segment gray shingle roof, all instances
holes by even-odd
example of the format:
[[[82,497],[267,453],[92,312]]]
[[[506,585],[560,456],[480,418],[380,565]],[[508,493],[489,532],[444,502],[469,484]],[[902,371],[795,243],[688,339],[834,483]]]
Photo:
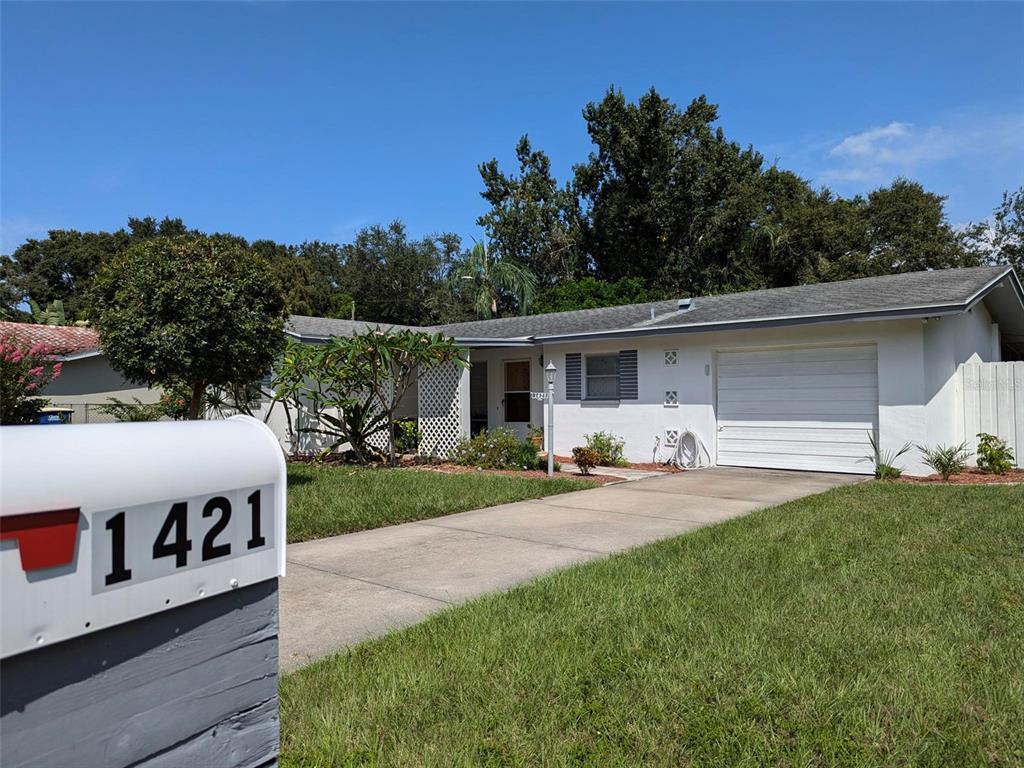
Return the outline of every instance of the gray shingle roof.
[[[473,338],[554,336],[617,330],[672,327],[859,312],[883,312],[903,309],[965,303],[984,287],[1006,271],[1007,267],[978,267],[911,273],[694,298],[688,311],[678,311],[676,300],[530,316],[506,318],[443,325],[437,328],[453,336]]]
[[[286,330],[303,337],[312,338],[326,338],[332,336],[344,337],[370,329],[381,329],[385,330],[398,329],[407,329],[412,327],[362,321],[356,321],[295,315],[291,315],[286,325]]]
[[[911,273],[694,298],[689,310],[680,312],[676,299],[623,306],[448,324],[429,328],[462,339],[524,339],[617,331],[651,332],[677,327],[779,320],[786,318],[811,318],[847,314],[880,314],[934,307],[963,305],[1007,271],[1007,267],[979,267]],[[355,331],[378,327],[376,323],[293,316],[289,324],[290,329],[302,336],[320,337],[350,334]],[[404,328],[409,327],[380,325],[385,328]]]

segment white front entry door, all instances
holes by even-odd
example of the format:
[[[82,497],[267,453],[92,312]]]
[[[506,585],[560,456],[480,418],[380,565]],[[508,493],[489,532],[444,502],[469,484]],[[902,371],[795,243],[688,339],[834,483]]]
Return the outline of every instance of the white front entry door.
[[[878,390],[877,351],[874,345],[808,347],[717,353],[718,459],[719,465],[842,472],[864,474],[873,474],[873,463],[860,460],[871,453],[868,435],[878,431]]]

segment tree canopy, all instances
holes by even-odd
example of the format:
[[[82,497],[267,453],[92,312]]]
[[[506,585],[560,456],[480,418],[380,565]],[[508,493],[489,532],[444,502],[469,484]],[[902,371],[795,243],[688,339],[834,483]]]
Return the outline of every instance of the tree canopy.
[[[565,265],[550,265],[552,229],[578,247],[572,256],[576,277],[589,276],[612,285],[624,279],[640,281],[644,290],[657,295],[699,295],[909,271],[974,265],[989,258],[989,252],[971,245],[965,232],[957,232],[945,218],[944,198],[905,178],[863,196],[840,198],[826,188],[816,189],[796,174],[767,163],[759,152],[728,139],[718,123],[718,107],[701,95],[682,110],[652,88],[632,104],[614,87],[599,101],[588,104],[582,112],[594,150],[574,168],[572,181],[561,187],[551,173],[547,157],[523,136],[516,150],[520,176],[504,175],[494,160],[479,167],[490,211],[477,221],[491,234],[496,256],[513,258],[537,272],[541,286],[565,283]]]
[[[190,392],[189,418],[199,418],[201,401],[208,386],[220,387],[257,381],[268,373],[283,344],[284,307],[280,288],[269,275],[267,260],[231,238],[184,235],[176,237],[153,237],[129,247],[104,264],[93,280],[90,297],[97,311],[92,317],[111,365],[131,381],[150,386],[186,384]]]
[[[766,160],[754,147],[739,144],[719,124],[719,107],[700,95],[682,109],[652,88],[632,102],[613,86],[582,111],[592,150],[559,181],[548,155],[524,134],[514,147],[514,169],[504,170],[495,157],[478,165],[485,208],[475,221],[484,234],[485,254],[450,232],[412,237],[400,221],[364,227],[347,244],[309,240],[298,245],[218,235],[265,258],[270,279],[280,285],[286,313],[429,326],[479,317],[576,308],[661,297],[709,294],[985,263],[1008,263],[1024,269],[1021,242],[1024,188],[1006,195],[989,220],[962,228],[952,226],[945,213],[945,197],[903,177],[865,194],[844,198]],[[200,234],[178,218],[129,218],[125,227],[109,233],[53,229],[46,238],[27,240],[10,255],[0,257],[0,318],[31,320],[30,302],[43,309],[62,303],[64,323],[87,321],[102,308],[89,304],[89,287],[96,273],[126,249],[148,240]],[[59,322],[60,312],[53,312],[47,322]]]

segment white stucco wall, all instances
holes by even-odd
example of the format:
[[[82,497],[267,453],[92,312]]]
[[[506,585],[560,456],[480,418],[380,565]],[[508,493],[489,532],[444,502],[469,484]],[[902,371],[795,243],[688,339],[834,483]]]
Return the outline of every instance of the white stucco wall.
[[[971,311],[958,315],[930,319],[923,327],[923,341],[925,353],[925,395],[927,406],[927,427],[925,441],[930,445],[950,445],[962,439],[956,427],[959,406],[954,375],[959,364],[970,362],[998,362],[998,345],[993,345],[993,324],[991,315],[983,304],[979,303]],[[972,450],[974,435],[967,438]]]
[[[559,371],[556,393],[556,453],[568,454],[574,446],[584,444],[584,434],[600,430],[610,431],[626,440],[626,457],[633,461],[652,461],[657,435],[663,439],[666,428],[693,428],[716,456],[716,434],[715,376],[716,352],[802,345],[854,344],[873,343],[878,351],[879,385],[879,432],[883,448],[897,449],[906,442],[929,443],[952,427],[952,404],[931,399],[953,375],[955,364],[926,359],[925,330],[929,325],[917,320],[846,323],[759,330],[690,334],[658,337],[547,345],[543,350],[546,359],[554,359]],[[639,400],[593,403],[565,401],[565,352],[610,353],[625,349],[638,349]],[[943,350],[953,346],[951,357],[959,362],[975,354],[983,358],[991,348],[988,314],[977,310],[965,319],[940,320],[935,327],[948,322],[950,340],[933,339],[930,347]],[[491,427],[501,425],[502,360],[525,357],[519,350],[493,350],[486,353],[489,365]],[[909,474],[928,474],[916,450],[900,459]],[[665,390],[676,389],[680,403],[676,408],[664,406]],[[541,389],[542,370],[536,358],[532,364],[534,390]],[[664,350],[678,349],[678,364],[665,366]],[[540,403],[533,404],[533,422],[541,424]]]

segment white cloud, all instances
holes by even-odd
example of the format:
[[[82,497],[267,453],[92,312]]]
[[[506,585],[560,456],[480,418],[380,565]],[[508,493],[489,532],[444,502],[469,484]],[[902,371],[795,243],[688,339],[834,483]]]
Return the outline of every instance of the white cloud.
[[[893,144],[900,139],[907,137],[912,127],[911,124],[893,121],[885,127],[871,128],[862,132],[846,137],[829,152],[830,156],[870,157],[875,159],[880,155],[889,155]]]
[[[833,141],[822,159],[824,167],[813,175],[821,181],[859,185],[885,182],[899,175],[913,176],[923,169],[951,161],[970,163],[977,161],[989,162],[1005,162],[1024,154],[1024,113],[995,114],[976,112],[951,115],[944,122],[923,126],[894,120],[885,125],[871,127]]]

